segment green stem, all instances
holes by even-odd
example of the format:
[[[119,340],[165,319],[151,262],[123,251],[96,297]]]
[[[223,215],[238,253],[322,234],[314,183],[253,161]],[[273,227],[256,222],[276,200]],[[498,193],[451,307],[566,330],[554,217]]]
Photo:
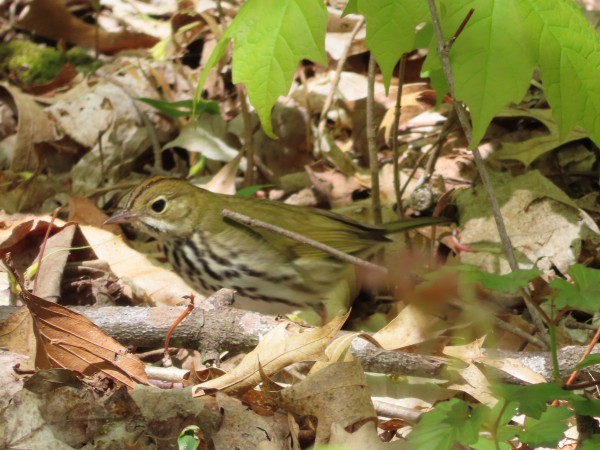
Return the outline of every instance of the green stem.
[[[500,450],[500,446],[498,438],[498,430],[500,426],[500,422],[503,416],[503,415],[509,404],[509,403],[502,399],[504,403],[501,408],[498,415],[497,419],[494,421],[493,426],[490,432],[493,438],[494,444],[496,450]]]

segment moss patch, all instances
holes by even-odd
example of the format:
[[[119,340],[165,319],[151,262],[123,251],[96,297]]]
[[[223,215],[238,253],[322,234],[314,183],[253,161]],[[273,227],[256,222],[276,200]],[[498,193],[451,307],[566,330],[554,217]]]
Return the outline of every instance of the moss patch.
[[[32,42],[23,40],[16,40],[0,45],[0,70],[7,78],[24,85],[39,85],[53,80],[66,63],[70,63],[76,67],[78,71],[88,73],[99,67],[101,63],[95,60],[82,49],[78,48],[73,48],[64,53],[52,48],[38,45]]]

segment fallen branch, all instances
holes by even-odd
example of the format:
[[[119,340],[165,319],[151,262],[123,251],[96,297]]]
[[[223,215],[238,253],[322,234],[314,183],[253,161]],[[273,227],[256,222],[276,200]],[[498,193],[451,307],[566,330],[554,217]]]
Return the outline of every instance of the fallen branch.
[[[233,297],[232,291],[223,289],[210,298],[217,304],[203,302],[176,328],[171,339],[177,347],[198,349],[210,356],[226,350],[230,356],[251,351],[258,344],[259,338],[280,323],[282,319],[241,310],[226,305]],[[126,346],[153,348],[162,347],[169,328],[186,307],[74,307],[73,309],[83,314],[115,339]],[[438,357],[380,349],[363,339],[357,338],[352,343],[352,355],[363,364],[365,371],[393,375],[410,375],[430,377],[439,377],[444,366],[453,363],[447,358]],[[548,379],[552,379],[552,368],[549,352],[528,352],[488,351],[488,356],[500,359],[511,358]],[[559,360],[563,376],[567,377],[583,353],[584,348],[572,346],[560,349]],[[489,375],[498,381],[513,383],[521,383],[503,371],[487,368]],[[9,315],[17,311],[18,307],[0,306],[0,323],[5,321]],[[600,376],[600,370],[590,369],[594,377]],[[593,351],[600,354],[600,345]]]

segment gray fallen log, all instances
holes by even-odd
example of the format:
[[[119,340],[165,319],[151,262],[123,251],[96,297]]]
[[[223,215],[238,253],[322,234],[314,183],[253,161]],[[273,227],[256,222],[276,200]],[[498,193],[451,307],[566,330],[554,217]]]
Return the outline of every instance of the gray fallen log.
[[[259,343],[259,337],[274,328],[282,319],[230,307],[231,291],[223,290],[211,297],[212,302],[201,307],[196,307],[176,329],[171,339],[171,346],[198,349],[210,357],[215,357],[225,350],[230,356],[251,351]],[[185,307],[75,307],[71,308],[84,315],[123,345],[135,347],[156,348],[162,347],[169,328],[185,309]],[[365,371],[400,376],[412,376],[441,377],[441,370],[446,364],[464,363],[446,358],[380,349],[363,339],[357,337],[352,344],[352,353],[362,364]],[[548,352],[528,352],[488,351],[488,355],[498,358],[512,358],[549,380],[552,379],[550,356]],[[564,377],[568,375],[583,353],[584,347],[565,347],[559,351],[559,361]],[[505,372],[479,365],[487,374],[498,381],[516,383],[521,383]],[[0,306],[0,323],[19,308]],[[591,367],[592,374],[597,378],[600,371]]]

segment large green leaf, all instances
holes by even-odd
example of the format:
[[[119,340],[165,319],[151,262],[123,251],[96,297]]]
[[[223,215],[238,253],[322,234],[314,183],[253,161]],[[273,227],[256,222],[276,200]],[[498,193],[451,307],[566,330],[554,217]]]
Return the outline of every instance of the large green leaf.
[[[442,11],[446,11],[442,22],[444,37],[448,41],[455,33],[471,8],[475,10],[469,22],[451,48],[450,56],[455,83],[455,98],[466,103],[472,113],[473,131],[471,145],[475,145],[480,141],[493,117],[510,102],[520,102],[529,86],[535,63],[537,50],[536,43],[537,39],[530,29],[531,25],[525,16],[523,5],[529,0],[508,0],[501,2],[490,0],[469,0],[460,2],[444,1]],[[437,57],[437,44],[434,39],[429,49],[429,55]],[[437,72],[438,76],[444,74]]]
[[[577,263],[569,269],[569,274],[574,282],[570,283],[565,280],[558,278],[551,281],[550,286],[556,292],[554,303],[557,308],[569,308],[592,312],[596,312],[600,310],[600,270],[586,267]]]
[[[442,24],[445,38],[449,39],[472,7],[475,11],[470,21],[451,49],[450,55],[455,81],[455,94],[457,99],[465,102],[471,111],[473,126],[472,146],[477,145],[493,117],[509,102],[520,102],[529,84],[534,68],[539,67],[546,95],[558,124],[562,139],[577,125],[583,126],[596,143],[600,145],[600,85],[597,80],[597,69],[600,65],[600,38],[572,0],[467,0],[460,2],[443,0],[440,10],[443,14]],[[430,49],[430,57],[436,58],[436,45],[433,40]],[[441,72],[432,70],[431,75],[438,78]],[[440,64],[431,61],[430,65],[435,68]],[[434,80],[434,84],[441,85],[441,80]]]
[[[439,403],[434,409],[424,414],[409,436],[408,440],[409,448],[417,448],[423,450],[449,450],[455,447],[455,443],[467,445],[477,442],[479,429],[489,410],[484,407],[475,408],[472,412],[467,403],[458,399],[452,399],[446,402]]]
[[[268,134],[273,137],[270,115],[277,98],[288,93],[298,63],[303,59],[308,59],[322,63],[326,62],[324,43],[327,19],[327,12],[322,0],[250,0],[245,3],[227,31],[224,38],[233,40],[234,45],[233,64],[233,82],[238,83],[245,83],[250,101],[257,111],[263,127]]]
[[[392,73],[401,56],[415,48],[415,37],[418,25],[425,22],[429,19],[429,12],[426,1],[420,0],[358,0],[357,7],[359,12],[365,16],[367,28],[366,45],[372,52],[381,70],[386,88],[389,88]]]

